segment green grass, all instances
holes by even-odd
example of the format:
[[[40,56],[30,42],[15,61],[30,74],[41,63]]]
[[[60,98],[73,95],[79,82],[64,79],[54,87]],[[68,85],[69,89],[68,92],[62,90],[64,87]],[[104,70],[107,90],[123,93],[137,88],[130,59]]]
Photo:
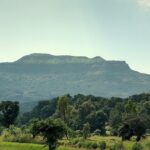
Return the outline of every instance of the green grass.
[[[43,146],[44,145],[32,144],[26,144],[18,143],[4,142],[0,142],[0,150],[48,150],[48,148]],[[64,147],[60,146],[62,147],[57,148],[57,150],[76,150],[74,148]]]
[[[7,142],[2,142],[0,139],[0,150],[48,150],[48,148],[43,146],[44,145],[32,144],[17,143]],[[109,136],[110,137],[104,136],[106,137],[98,136],[94,136],[90,138],[89,137],[88,141],[96,142],[98,143],[100,141],[105,141],[107,143],[107,147],[108,147],[119,141],[121,141],[121,139],[117,137],[113,137]],[[144,148],[144,150],[150,150],[150,137],[146,137],[148,138],[144,139],[140,142]],[[131,150],[132,147],[135,142],[135,141],[133,138],[131,141],[127,141],[123,142],[123,143],[126,148],[126,150]],[[62,146],[60,146],[60,147],[56,149],[59,150],[77,150],[78,148],[74,148]],[[67,143],[67,140],[65,140],[63,141]],[[147,144],[149,144],[149,147],[147,147]],[[81,149],[80,147],[80,150],[84,150],[85,149]]]
[[[4,142],[0,142],[0,150],[47,150],[47,148],[42,147],[44,146],[33,144],[24,144],[14,143]]]

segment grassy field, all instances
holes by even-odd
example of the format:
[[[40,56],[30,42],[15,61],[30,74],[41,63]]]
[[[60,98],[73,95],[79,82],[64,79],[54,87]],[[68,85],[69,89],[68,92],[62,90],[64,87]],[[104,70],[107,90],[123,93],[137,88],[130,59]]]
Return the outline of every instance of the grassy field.
[[[48,148],[37,144],[26,144],[14,143],[4,142],[0,142],[0,150],[48,150]],[[57,148],[57,150],[75,150],[75,148],[64,147],[61,147]]]
[[[131,141],[124,141],[122,142],[121,138],[112,136],[93,136],[87,139],[89,140],[86,141],[94,142],[98,144],[99,142],[104,141],[106,142],[107,146],[107,150],[111,150],[109,149],[113,147],[112,146],[118,143],[123,143],[124,148],[127,150],[132,150],[133,145],[136,143],[136,142],[135,138],[132,138]],[[140,143],[141,144],[143,148],[142,150],[150,150],[150,136],[147,136],[147,137],[143,139],[139,142],[137,143]],[[119,150],[121,149],[116,149]]]
[[[0,139],[0,150],[48,150],[48,148],[42,145],[36,144],[31,144],[19,143],[7,142],[3,142],[1,136]],[[75,148],[67,147],[60,146],[60,147],[56,149],[58,150],[77,150]]]
[[[0,141],[0,150],[48,150],[48,148],[43,146],[44,145],[32,144],[22,144],[18,143],[4,142]],[[100,141],[105,141],[107,143],[107,147],[109,147],[115,143],[119,142],[120,140],[121,142],[121,139],[117,137],[106,137],[94,136],[90,138],[89,137],[88,141],[96,142],[98,143]],[[148,137],[144,139],[140,142],[142,144],[143,148],[143,150],[150,150],[150,137]],[[124,146],[125,146],[126,150],[131,150],[134,143],[135,143],[134,139],[131,141],[127,141],[123,142]],[[79,148],[74,148],[62,146],[60,146],[60,147],[56,149],[59,150],[75,150],[79,149]],[[85,149],[81,149],[81,147],[80,150],[84,150]]]
[[[103,136],[105,137],[99,136],[94,136],[89,139],[89,140],[97,142],[100,141],[105,141],[107,143],[107,147],[108,147],[114,144],[114,143],[121,142],[121,138],[117,137],[109,136]],[[150,150],[150,136],[146,137],[146,138],[141,140],[139,143],[142,145],[143,149],[144,150]],[[136,142],[134,138],[130,141],[124,141],[123,144],[125,146],[126,150],[131,150],[133,145],[135,144],[133,143],[137,143]]]

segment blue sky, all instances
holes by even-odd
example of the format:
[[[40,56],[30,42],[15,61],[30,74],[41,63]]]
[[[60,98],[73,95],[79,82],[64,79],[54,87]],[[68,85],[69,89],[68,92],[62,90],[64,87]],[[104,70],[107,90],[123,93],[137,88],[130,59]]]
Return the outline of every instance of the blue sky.
[[[132,69],[142,72],[150,74],[150,58],[149,60],[150,52],[150,0],[10,0],[0,0],[0,61],[13,61],[24,55],[37,52],[38,53],[47,53],[57,55],[79,55],[91,57],[100,56],[109,60],[125,60],[130,65]]]

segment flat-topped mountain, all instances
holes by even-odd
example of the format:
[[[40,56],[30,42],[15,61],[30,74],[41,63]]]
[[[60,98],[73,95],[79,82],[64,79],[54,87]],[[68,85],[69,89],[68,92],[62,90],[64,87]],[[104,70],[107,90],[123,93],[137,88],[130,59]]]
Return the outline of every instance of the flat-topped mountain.
[[[32,55],[25,56],[16,61],[12,63],[0,63],[0,100],[15,100],[27,102],[30,101],[36,101],[43,100],[68,93],[74,95],[79,93],[87,95],[90,94],[97,96],[106,96],[104,97],[119,96],[124,97],[135,94],[150,91],[150,75],[143,74],[135,71],[131,70],[127,63],[123,61],[108,61],[100,57],[90,58],[85,57],[63,56],[57,56],[46,54],[30,54]]]
[[[56,56],[48,54],[40,54],[36,53],[34,54],[28,55],[23,57],[17,61],[15,62],[17,63],[32,64],[64,64],[68,63],[66,64],[75,63],[87,63],[85,64],[100,62],[106,61],[104,59],[100,57],[96,57],[91,59],[87,57],[79,57],[79,56],[77,57],[65,55],[60,56]]]

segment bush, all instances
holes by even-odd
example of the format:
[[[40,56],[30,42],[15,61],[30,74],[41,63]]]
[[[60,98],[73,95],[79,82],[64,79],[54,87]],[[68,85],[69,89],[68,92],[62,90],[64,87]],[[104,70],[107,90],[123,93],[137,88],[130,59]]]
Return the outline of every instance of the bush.
[[[112,129],[111,130],[111,135],[114,136],[118,136],[118,129],[114,128]]]
[[[76,130],[75,133],[77,137],[82,137],[82,131],[80,130]]]
[[[93,149],[97,149],[98,146],[97,143],[96,144],[95,142],[91,144],[91,148]]]
[[[139,143],[136,142],[132,147],[132,150],[142,150],[143,148],[143,146]]]
[[[83,147],[83,142],[80,142],[76,145],[78,145],[78,149],[79,148]]]
[[[105,150],[106,148],[106,142],[105,141],[101,141],[100,143],[99,141],[99,146],[100,150]]]
[[[72,143],[71,146],[77,146],[79,148],[92,149],[97,149],[98,147],[97,143],[89,141],[83,141],[80,139],[72,139],[74,140],[70,142]]]
[[[68,129],[67,132],[68,132],[68,136],[71,138],[76,138],[77,136],[76,132],[70,129]]]
[[[115,143],[112,147],[111,145],[110,150],[125,150],[125,148],[122,141],[117,143]]]
[[[78,144],[81,140],[78,138],[73,139],[71,141],[71,145],[75,145]]]
[[[27,143],[32,143],[43,144],[44,142],[42,138],[41,137],[37,137],[34,139],[33,140],[32,134],[26,131],[24,131],[21,129],[14,126],[10,126],[8,129],[4,129],[2,133],[2,140],[8,142],[12,142]]]
[[[1,135],[4,129],[4,127],[2,126],[0,126],[0,135]]]
[[[92,147],[92,145],[93,143],[89,141],[85,141],[87,142],[84,142],[84,147],[82,148],[91,149]]]

